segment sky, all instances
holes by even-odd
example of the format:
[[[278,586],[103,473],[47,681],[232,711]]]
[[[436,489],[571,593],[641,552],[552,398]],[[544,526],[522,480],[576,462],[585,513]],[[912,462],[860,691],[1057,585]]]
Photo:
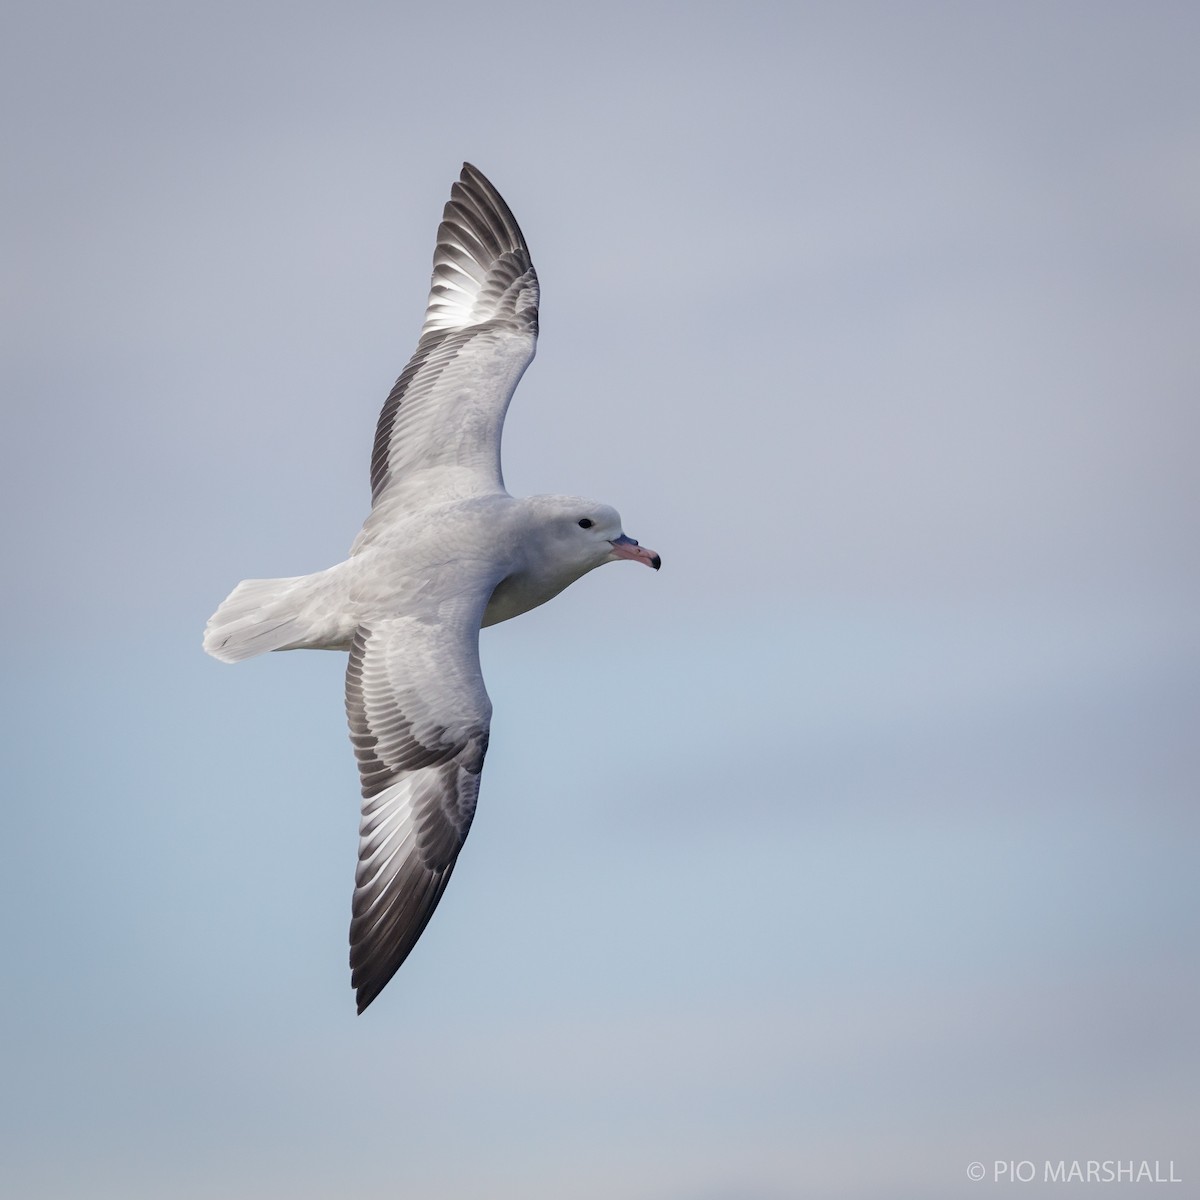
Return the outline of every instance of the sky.
[[[1040,1196],[1044,1160],[1173,1161],[1181,1195],[1200,1180],[1198,829],[1200,304],[1200,9],[1171,3],[533,5],[17,3],[0,20],[2,255],[5,754],[0,862],[0,1015],[9,1033],[0,1085],[0,1189],[33,1200],[310,1200],[357,1195],[485,1200],[947,1200],[998,1193],[997,1164],[1033,1162]],[[464,158],[491,177],[521,221],[542,281],[541,342],[505,428],[505,479],[514,494],[563,491],[611,502],[664,569],[605,568],[533,614],[484,632],[482,654],[495,715],[477,818],[446,896],[413,955],[367,1014],[356,1018],[345,958],[359,803],[336,654],[280,654],[228,668],[200,652],[204,620],[239,579],[315,571],[342,559],[367,510],[369,450],[378,409],[416,342],[440,210]]]

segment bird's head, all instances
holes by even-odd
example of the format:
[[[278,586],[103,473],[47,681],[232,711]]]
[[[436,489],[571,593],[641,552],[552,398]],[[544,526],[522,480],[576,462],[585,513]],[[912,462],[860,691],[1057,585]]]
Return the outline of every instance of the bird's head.
[[[661,565],[661,557],[624,533],[619,513],[610,506],[578,497],[560,496],[535,497],[539,534],[548,555],[577,577],[605,563],[625,559],[641,562],[657,571]]]

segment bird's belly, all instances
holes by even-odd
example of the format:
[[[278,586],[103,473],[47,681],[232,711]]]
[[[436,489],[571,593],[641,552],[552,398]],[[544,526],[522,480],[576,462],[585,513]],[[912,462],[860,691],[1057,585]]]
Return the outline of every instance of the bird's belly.
[[[485,627],[513,618],[543,604],[561,592],[572,581],[550,583],[525,574],[517,574],[505,578],[494,590],[486,608],[481,624]]]

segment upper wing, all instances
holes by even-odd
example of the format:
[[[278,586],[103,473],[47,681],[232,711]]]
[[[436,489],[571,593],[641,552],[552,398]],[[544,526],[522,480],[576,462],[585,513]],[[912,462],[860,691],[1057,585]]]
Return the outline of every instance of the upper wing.
[[[404,961],[425,928],[447,884],[473,818],[492,711],[479,666],[477,604],[445,622],[431,622],[407,617],[383,620],[359,628],[353,640],[347,673],[346,703],[351,735],[359,765],[363,795],[358,863],[350,932],[352,977],[360,1013],[372,1002]]]
[[[500,461],[500,442],[504,415],[519,379],[534,356],[538,325],[538,283],[523,236],[509,208],[488,180],[470,164],[464,164],[459,182],[454,184],[439,227],[430,295],[418,348],[394,385],[379,418],[371,462],[372,511],[367,527],[394,504],[407,505],[415,497],[471,495],[503,488]]]

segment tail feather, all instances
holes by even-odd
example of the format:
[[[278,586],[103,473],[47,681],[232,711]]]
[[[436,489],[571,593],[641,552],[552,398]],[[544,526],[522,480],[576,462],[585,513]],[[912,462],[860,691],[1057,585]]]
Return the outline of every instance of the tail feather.
[[[203,645],[207,653],[225,662],[236,662],[302,641],[309,628],[309,622],[302,618],[300,610],[305,598],[303,591],[296,586],[309,577],[254,579],[241,582],[218,608],[206,625]]]

